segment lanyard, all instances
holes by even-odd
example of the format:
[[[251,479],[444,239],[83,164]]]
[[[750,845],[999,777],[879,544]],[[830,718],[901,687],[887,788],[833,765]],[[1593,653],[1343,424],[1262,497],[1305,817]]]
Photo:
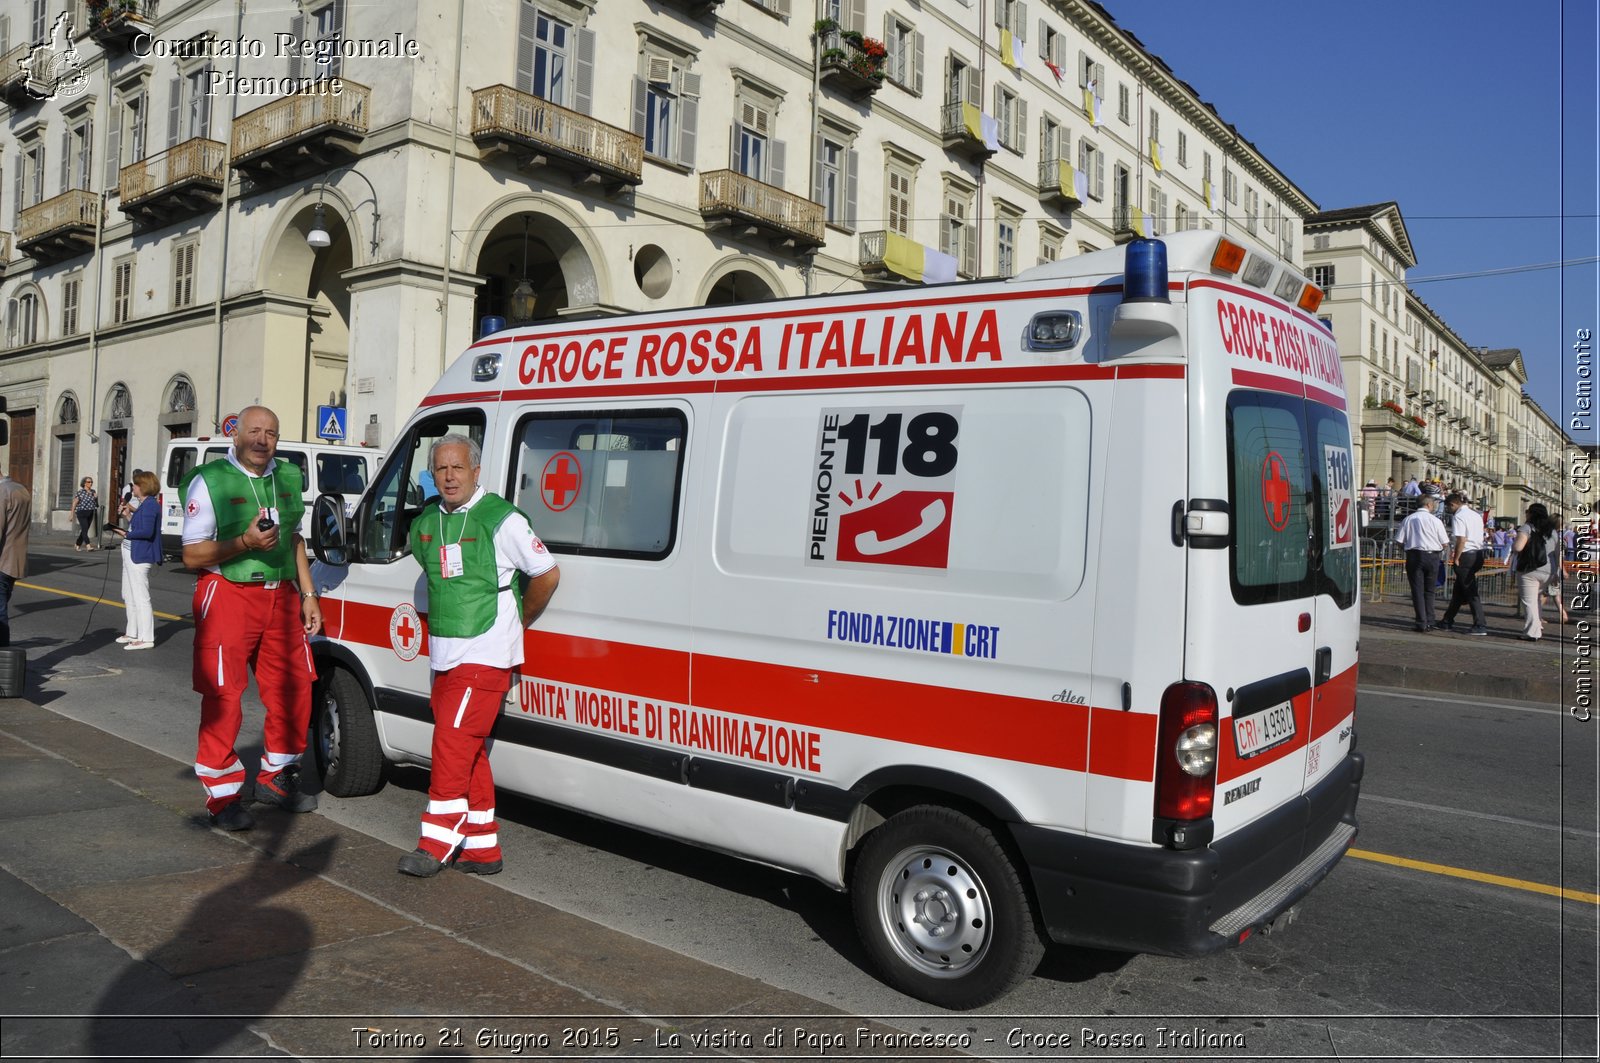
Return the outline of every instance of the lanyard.
[[[246,475],[252,490],[252,498],[258,502],[258,509],[269,509],[273,507],[263,505],[260,499],[255,486],[257,480],[268,479],[268,503],[275,498],[275,461],[272,470],[266,477],[257,477]]]

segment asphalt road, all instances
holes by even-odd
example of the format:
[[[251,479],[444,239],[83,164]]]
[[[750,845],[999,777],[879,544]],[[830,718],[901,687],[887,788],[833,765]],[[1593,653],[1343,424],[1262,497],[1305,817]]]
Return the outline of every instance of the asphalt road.
[[[1303,902],[1293,926],[1213,957],[1187,960],[1052,948],[1036,976],[999,1003],[962,1017],[940,1013],[888,989],[871,975],[844,897],[806,879],[655,838],[531,801],[503,798],[498,808],[508,868],[494,883],[688,955],[811,997],[855,1015],[887,1016],[908,1030],[982,1029],[1011,1055],[1155,1054],[1162,1036],[1241,1037],[1239,1044],[1195,1048],[1194,1055],[1316,1056],[1481,1059],[1508,1057],[1594,1058],[1597,988],[1596,728],[1571,721],[1557,707],[1362,689],[1358,700],[1358,742],[1368,758],[1357,850]],[[41,550],[14,600],[14,641],[28,649],[32,668],[50,670],[40,703],[188,764],[192,759],[198,699],[188,689],[192,630],[186,619],[158,619],[156,650],[129,654],[113,643],[123,623],[115,554],[76,554]],[[378,795],[349,801],[324,796],[319,813],[407,850],[413,845],[427,776],[403,768]],[[151,581],[157,612],[187,617],[193,580],[170,566]],[[1095,1017],[1098,1032],[1123,1031],[1125,1044],[1082,1045],[1075,1017]],[[248,705],[241,749],[259,734],[259,704]]]

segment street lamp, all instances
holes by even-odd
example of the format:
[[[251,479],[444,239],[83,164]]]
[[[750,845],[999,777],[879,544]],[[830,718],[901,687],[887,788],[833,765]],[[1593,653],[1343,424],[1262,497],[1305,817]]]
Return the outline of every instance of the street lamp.
[[[522,270],[522,278],[511,293],[508,302],[508,313],[513,323],[523,323],[533,320],[537,300],[527,275],[528,269],[528,254],[527,247],[528,241],[529,219],[524,215],[524,227]]]
[[[325,213],[324,198],[328,181],[337,170],[325,176],[323,183],[319,187],[319,196],[311,229],[306,235],[306,243],[316,251],[329,247],[332,242],[331,236],[325,227]],[[378,250],[381,218],[376,201],[376,191],[369,179],[351,164],[344,170],[359,178],[367,185],[370,194],[369,199],[356,204],[352,212],[364,203],[371,203],[373,216],[372,238],[370,244],[370,255],[375,258]]]

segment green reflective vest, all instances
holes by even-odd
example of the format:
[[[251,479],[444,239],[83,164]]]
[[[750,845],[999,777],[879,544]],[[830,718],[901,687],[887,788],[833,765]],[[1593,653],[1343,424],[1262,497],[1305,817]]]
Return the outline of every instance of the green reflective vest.
[[[510,585],[500,585],[494,535],[508,517],[520,511],[499,496],[487,493],[467,509],[446,514],[438,501],[428,504],[410,524],[409,541],[411,551],[426,573],[429,599],[427,624],[431,636],[466,639],[487,632],[496,620],[499,595],[512,589]],[[441,549],[451,543],[460,545],[463,573],[447,579],[442,576]]]
[[[217,541],[225,542],[243,534],[257,522],[261,508],[277,508],[280,527],[277,546],[269,551],[247,551],[218,565],[221,574],[231,582],[243,583],[297,579],[293,543],[304,509],[302,478],[296,465],[276,458],[273,467],[265,477],[250,477],[228,460],[220,459],[196,467],[181,481],[180,494],[186,498],[190,484],[197,475],[205,481],[217,521]]]

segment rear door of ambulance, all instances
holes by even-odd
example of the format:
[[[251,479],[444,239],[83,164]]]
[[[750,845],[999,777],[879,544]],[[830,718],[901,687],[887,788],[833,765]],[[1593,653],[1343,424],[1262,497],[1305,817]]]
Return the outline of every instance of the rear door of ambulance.
[[[1228,278],[1191,281],[1191,423],[1190,510],[1221,507],[1228,513],[1228,534],[1190,536],[1185,674],[1216,689],[1219,726],[1213,821],[1219,839],[1271,812],[1316,784],[1348,749],[1353,707],[1357,627],[1353,473],[1337,351],[1327,330],[1312,317],[1255,288]]]

